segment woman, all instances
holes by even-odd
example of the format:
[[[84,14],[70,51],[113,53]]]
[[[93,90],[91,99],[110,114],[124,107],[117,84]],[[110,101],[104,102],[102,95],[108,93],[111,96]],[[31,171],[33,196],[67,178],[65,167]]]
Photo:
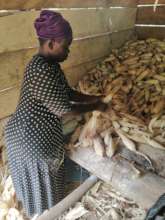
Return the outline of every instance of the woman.
[[[15,112],[9,122],[5,130],[5,134],[9,166],[16,194],[18,200],[22,202],[23,207],[28,217],[32,217],[36,214],[41,214],[45,210],[50,208],[60,201],[64,195],[64,167],[63,163],[64,153],[64,140],[62,132],[62,128],[61,117],[67,114],[83,112],[95,109],[101,104],[98,97],[83,95],[71,89],[68,84],[60,67],[59,62],[63,62],[67,57],[69,53],[69,47],[72,41],[72,30],[69,23],[58,13],[47,10],[43,10],[40,15],[35,21],[35,26],[40,44],[39,52],[33,56],[32,60],[27,65],[23,80],[19,102]],[[70,102],[79,103],[73,105]]]

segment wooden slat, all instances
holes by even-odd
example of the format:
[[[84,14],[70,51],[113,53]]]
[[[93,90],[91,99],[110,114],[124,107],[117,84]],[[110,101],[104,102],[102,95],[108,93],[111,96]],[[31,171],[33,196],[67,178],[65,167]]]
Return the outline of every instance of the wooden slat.
[[[33,55],[37,52],[37,49],[28,49],[10,53],[7,53],[0,55],[0,90],[10,87],[18,83],[22,78],[22,74],[24,70],[25,66],[29,61]],[[103,56],[108,54],[110,49],[110,40],[109,36],[104,36],[102,37],[93,39],[89,39],[81,41],[77,41],[73,43],[70,54],[68,60],[63,63],[63,67],[64,69],[79,65],[89,61],[97,59]]]
[[[118,30],[123,30],[131,28],[133,28],[136,20],[136,15],[137,9],[135,8],[114,8],[109,10],[109,27],[111,32],[120,31]]]
[[[103,59],[103,57],[110,53],[110,49],[118,47],[122,45],[125,41],[134,38],[134,30],[128,30],[122,31],[118,33],[114,33],[109,36],[93,39],[88,40],[79,42],[73,46],[76,48],[72,50],[72,54],[70,58],[62,66],[70,85],[75,85],[81,77],[85,74],[99,62]],[[22,78],[24,68],[29,59],[31,58],[35,51],[31,49],[27,50],[19,51],[0,55],[0,90],[3,90],[19,83]],[[0,92],[0,119],[8,116],[13,113],[14,110],[17,103],[18,96],[19,92],[19,88],[16,89],[3,92]],[[10,100],[12,101],[10,105]]]
[[[11,115],[14,111],[17,105],[20,91],[20,87],[18,85],[16,88],[10,89],[1,93],[0,94],[0,119],[4,119],[3,118]],[[77,84],[72,82],[78,82],[78,80],[80,80],[84,74],[97,65],[97,63],[101,61],[103,59],[101,58],[99,59],[97,59],[88,63],[82,64],[72,68],[66,69],[65,72],[67,76],[68,82],[73,85]]]
[[[0,119],[2,119],[12,114],[16,108],[18,101],[20,90],[20,86],[18,86],[11,89],[7,90],[3,92],[0,92]],[[77,81],[86,73],[92,68],[96,66],[96,64],[102,60],[101,58],[96,60],[88,63],[82,64],[72,68],[64,70],[67,75],[68,82],[71,84],[72,83]]]
[[[18,102],[19,92],[20,94],[20,90],[17,86],[16,88],[14,88],[8,91],[1,93],[0,94],[0,119],[4,118],[12,114],[14,111],[16,107],[16,103]]]
[[[24,50],[10,53],[6,53],[0,54],[0,91],[14,86],[18,84],[22,79],[24,69],[27,63],[32,56],[36,51],[37,50],[28,49],[30,50]]]
[[[107,2],[109,3],[108,4],[111,6],[116,6],[131,7],[136,7],[138,3],[138,0],[111,0]]]
[[[42,0],[20,0],[11,0],[7,1],[5,0],[1,0],[0,5],[0,9],[18,9],[22,10],[27,9],[34,9],[32,8],[38,9],[52,7],[50,8],[56,7],[54,8],[60,7],[65,8],[76,7],[94,7],[92,6],[99,7],[105,7],[107,4],[107,0],[84,0],[86,1],[78,0],[46,0],[48,1]]]
[[[38,17],[38,16],[40,12],[33,11],[31,12],[23,12],[18,14],[12,15],[5,17],[0,18],[0,33],[1,31],[0,39],[4,42],[3,46],[0,46],[0,52],[12,51],[21,49],[25,49],[31,47],[37,47],[38,43],[37,39],[33,25],[35,18]],[[62,15],[63,14],[65,18],[69,20],[72,26],[74,33],[74,38],[81,37],[92,34],[96,34],[102,32],[107,32],[109,28],[107,22],[105,21],[109,18],[106,18],[107,11],[106,8],[104,12],[104,10],[90,10],[62,11]],[[92,21],[96,21],[95,25]],[[83,24],[84,26],[81,25]]]
[[[157,6],[156,10],[154,13],[153,7],[142,7],[138,8],[137,15],[137,19],[136,23],[139,24],[154,24],[165,25],[165,6]]]
[[[130,40],[136,40],[137,38],[136,34],[135,33],[135,29],[129,29],[131,30],[127,30],[114,33],[110,35],[110,40],[112,42],[110,42],[112,50],[114,48],[119,48],[124,45],[124,43]]]
[[[155,0],[139,0],[138,4],[140,5],[145,4],[154,4],[155,2]],[[159,4],[165,4],[165,0],[159,0]]]
[[[130,163],[125,160],[117,158],[109,159],[111,158],[103,158],[97,155],[92,148],[79,148],[70,153],[70,158],[75,162],[90,172],[98,177],[102,180],[109,183],[117,190],[122,193],[122,195],[138,203],[142,207],[146,209],[150,208],[154,204],[158,197],[164,193],[165,187],[165,179],[155,174],[150,172],[146,173],[139,177],[135,176],[138,174],[134,170]]]
[[[69,84],[72,86],[73,86],[77,85],[78,81],[86,74],[89,73],[87,72],[96,66],[96,65],[104,59],[104,57],[101,57],[92,61],[86,62],[76,66],[68,68],[63,68],[63,70],[65,74]]]
[[[3,142],[3,140],[2,139],[4,135],[4,129],[6,125],[10,118],[11,117],[6,117],[8,118],[5,118],[1,120],[0,121],[0,146]]]
[[[161,40],[165,38],[165,27],[136,27],[136,32],[139,39],[154,38],[161,39]]]
[[[106,7],[110,5],[121,6],[135,6],[137,2],[137,0],[94,0],[84,0],[86,1],[78,0],[46,0],[48,1],[42,0],[18,0],[11,0],[5,1],[7,0],[1,0],[0,3],[0,9],[8,9],[12,10],[17,9],[23,10],[27,9],[31,9],[35,8],[36,9],[47,8],[51,7],[50,8],[56,7],[55,8],[59,7],[62,8],[78,8],[97,7]]]
[[[135,22],[136,14],[136,8],[126,8],[122,9],[117,7],[116,9],[88,10],[84,10],[62,11],[62,13],[67,20],[69,20],[72,26],[75,38],[79,37],[83,37],[107,32],[109,31],[114,32],[112,31],[123,30],[128,29],[133,27]],[[0,53],[10,51],[20,50],[23,49],[37,47],[38,44],[37,39],[33,25],[34,20],[38,16],[39,12],[33,11],[25,12],[0,18],[0,41],[4,43],[0,45]]]
[[[76,68],[80,65],[86,65],[84,64],[100,58],[108,54],[111,48],[119,47],[126,41],[134,37],[134,29],[129,29],[131,30],[127,30],[114,33],[109,36],[105,36],[103,37],[74,42],[71,49],[70,55],[67,61],[62,64],[63,69],[68,71],[67,75],[70,80],[70,84],[73,85],[77,83],[77,79],[79,79],[79,73],[73,77],[71,73],[74,66]],[[27,49],[29,50],[24,50],[13,52],[4,53],[0,55],[0,91],[4,89],[9,88],[19,83],[22,79],[24,68],[31,58],[37,51],[36,49]]]

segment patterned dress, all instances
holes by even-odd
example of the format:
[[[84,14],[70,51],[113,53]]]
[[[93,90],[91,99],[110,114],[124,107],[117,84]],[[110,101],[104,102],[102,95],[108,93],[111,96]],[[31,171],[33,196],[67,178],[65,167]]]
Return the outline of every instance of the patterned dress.
[[[64,138],[62,132],[62,128],[61,115],[72,110],[69,100],[69,93],[71,89],[68,85],[63,73],[58,63],[48,61],[43,55],[36,54],[29,63],[26,68],[19,101],[18,105],[14,114],[8,123],[5,129],[5,135],[9,167],[16,193],[17,199],[22,202],[25,211],[27,216],[31,217],[35,214],[41,214],[45,210],[53,206],[63,198],[64,186],[64,167],[63,163],[64,153]]]

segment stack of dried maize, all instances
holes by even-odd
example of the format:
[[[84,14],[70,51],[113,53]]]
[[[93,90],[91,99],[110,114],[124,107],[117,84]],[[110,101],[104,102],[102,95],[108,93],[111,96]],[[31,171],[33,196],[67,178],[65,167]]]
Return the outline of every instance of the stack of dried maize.
[[[109,107],[104,113],[94,112],[92,116],[86,115],[86,124],[81,128],[77,128],[71,139],[71,143],[70,146],[93,146],[97,154],[102,156],[106,155],[111,157],[115,152],[119,139],[121,139],[125,146],[137,153],[136,148],[136,143],[145,143],[159,149],[165,150],[165,41],[161,41],[154,39],[148,39],[131,42],[127,42],[122,48],[113,50],[109,57],[108,57],[80,81],[78,85],[78,89],[85,94],[102,95],[104,96],[103,100],[105,103],[109,103]]]

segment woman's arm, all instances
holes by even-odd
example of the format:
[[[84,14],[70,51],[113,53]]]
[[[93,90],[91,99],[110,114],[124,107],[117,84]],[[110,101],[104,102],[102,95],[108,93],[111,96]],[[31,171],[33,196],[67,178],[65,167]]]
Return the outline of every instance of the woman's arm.
[[[70,86],[67,81],[63,72],[60,67],[59,70],[60,74],[61,72],[61,78],[69,97],[70,102],[73,103],[82,104],[80,103],[84,104],[88,104],[92,103],[91,104],[101,100],[102,96],[97,96],[82,94],[82,93],[77,91],[70,87]]]
[[[89,112],[94,110],[103,111],[106,109],[107,105],[107,104],[102,103],[101,101],[97,101],[97,102],[90,104],[72,104],[71,107],[71,111],[62,115],[63,117],[67,116],[80,115],[78,114]]]
[[[78,103],[82,104],[80,103],[85,104],[91,104],[97,102],[101,100],[102,96],[98,96],[88,95],[83,94],[75,90],[71,89],[69,95],[70,100],[71,104],[73,102],[78,104]]]

